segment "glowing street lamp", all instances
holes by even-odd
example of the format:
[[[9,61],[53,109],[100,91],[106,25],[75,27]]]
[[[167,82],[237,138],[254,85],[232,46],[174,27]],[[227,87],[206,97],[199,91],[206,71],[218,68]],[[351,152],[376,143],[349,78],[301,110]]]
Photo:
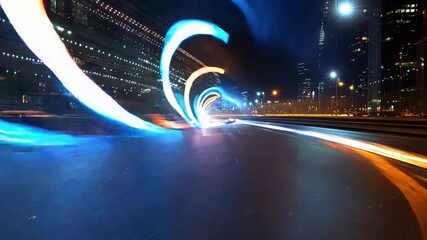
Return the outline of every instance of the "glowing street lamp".
[[[335,79],[339,76],[338,75],[336,71],[332,71],[329,76],[331,77],[329,78]]]
[[[278,96],[279,92],[277,90],[273,90],[272,93],[273,96]]]
[[[349,2],[341,2],[338,7],[338,12],[343,16],[347,16],[351,15],[354,11],[354,9],[353,5]]]
[[[339,87],[343,87],[344,86],[344,82],[340,81],[339,80],[338,85]]]

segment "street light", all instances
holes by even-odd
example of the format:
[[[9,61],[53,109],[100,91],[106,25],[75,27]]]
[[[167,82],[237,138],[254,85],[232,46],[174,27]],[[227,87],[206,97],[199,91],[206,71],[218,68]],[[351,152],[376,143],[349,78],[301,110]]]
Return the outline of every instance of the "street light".
[[[354,10],[354,9],[353,5],[349,2],[341,2],[338,7],[338,12],[343,16],[348,16],[352,14]]]
[[[273,90],[272,93],[273,96],[277,96],[279,94],[277,90]]]
[[[354,89],[355,91],[354,85],[351,85],[350,88],[349,88],[352,94],[352,102],[351,107],[354,111]]]
[[[336,71],[331,71],[329,75],[331,79],[333,79],[335,81],[336,89],[336,97],[335,95],[336,108],[338,111],[338,86],[339,82],[341,84],[340,78],[338,78],[338,75]]]

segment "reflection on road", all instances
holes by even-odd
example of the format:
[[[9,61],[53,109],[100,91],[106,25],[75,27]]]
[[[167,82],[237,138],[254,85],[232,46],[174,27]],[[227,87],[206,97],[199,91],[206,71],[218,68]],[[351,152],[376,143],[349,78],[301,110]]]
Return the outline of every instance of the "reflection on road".
[[[315,132],[298,130],[266,124],[243,121],[238,121],[241,123],[254,126],[275,130],[291,132],[324,140],[334,144],[329,144],[327,145],[342,150],[342,146],[348,147],[369,161],[391,182],[401,191],[409,203],[417,219],[424,237],[427,237],[427,189],[419,182],[427,182],[427,181],[424,177],[413,174],[406,173],[398,168],[388,161],[388,159],[392,159],[411,164],[420,167],[427,168],[426,157],[417,155],[400,150],[385,146],[372,143],[359,141]]]
[[[408,201],[415,214],[420,225],[421,230],[425,239],[427,235],[427,191],[415,178],[419,178],[424,180],[427,180],[417,175],[410,175],[404,172],[391,164],[386,158],[370,153],[368,153],[358,149],[353,149],[356,153],[362,156],[367,159],[389,180],[400,190]]]

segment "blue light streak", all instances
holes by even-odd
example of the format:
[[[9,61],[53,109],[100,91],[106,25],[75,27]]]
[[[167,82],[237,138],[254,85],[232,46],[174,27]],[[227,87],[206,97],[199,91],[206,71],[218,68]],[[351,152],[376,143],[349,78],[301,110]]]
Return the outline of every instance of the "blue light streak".
[[[26,126],[20,124],[7,122],[0,119],[0,145],[2,142],[5,143],[26,146],[54,146],[73,145],[78,143],[84,139],[82,138],[75,137],[71,135],[57,133],[32,127]]]

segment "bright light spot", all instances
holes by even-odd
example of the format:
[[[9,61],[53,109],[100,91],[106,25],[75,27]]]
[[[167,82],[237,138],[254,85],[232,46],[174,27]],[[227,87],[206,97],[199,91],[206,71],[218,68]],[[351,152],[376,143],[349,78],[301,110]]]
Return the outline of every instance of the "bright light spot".
[[[277,96],[279,94],[277,90],[273,90],[272,93],[273,96]]]
[[[341,15],[347,16],[353,13],[353,5],[351,3],[347,2],[344,2],[340,4],[338,10]]]
[[[330,73],[330,78],[335,79],[336,79],[338,75],[337,76],[337,72],[333,71]]]

